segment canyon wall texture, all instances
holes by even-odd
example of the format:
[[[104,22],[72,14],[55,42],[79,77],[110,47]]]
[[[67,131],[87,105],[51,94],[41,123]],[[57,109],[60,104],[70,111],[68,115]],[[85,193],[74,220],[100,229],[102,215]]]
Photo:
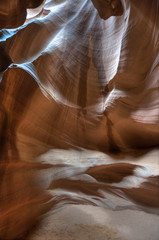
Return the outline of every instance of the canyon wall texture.
[[[150,155],[149,161],[145,160],[145,154],[154,149],[158,149],[159,143],[159,24],[159,0],[114,0],[110,1],[98,0],[50,0],[42,1],[24,0],[3,0],[0,4],[0,79],[0,189],[1,193],[0,206],[0,238],[7,239],[22,238],[31,226],[35,224],[41,215],[51,208],[61,208],[64,204],[76,203],[89,204],[102,206],[107,205],[112,206],[108,200],[109,194],[120,199],[117,208],[135,208],[158,214],[159,200],[159,152]],[[129,202],[122,206],[122,199]],[[85,158],[80,157],[84,152]]]

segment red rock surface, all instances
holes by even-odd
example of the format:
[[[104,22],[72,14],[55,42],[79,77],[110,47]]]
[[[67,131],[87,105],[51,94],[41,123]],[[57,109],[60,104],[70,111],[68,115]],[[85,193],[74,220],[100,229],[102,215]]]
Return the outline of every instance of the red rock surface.
[[[0,204],[0,239],[7,239],[22,238],[31,226],[35,224],[41,215],[52,207],[59,208],[66,204],[75,203],[101,205],[110,193],[128,201],[136,208],[158,213],[159,201],[159,170],[157,158],[150,158],[149,162],[144,163],[145,153],[151,149],[159,146],[159,73],[158,12],[158,0],[140,0],[117,0],[107,1],[87,0],[61,1],[43,0],[12,1],[0,1],[0,69],[1,73],[0,94],[0,162],[1,169],[0,186],[1,195]],[[95,163],[91,163],[92,159],[97,158],[95,152],[87,154],[85,159],[80,160],[80,155],[85,149],[105,153],[104,161],[99,157]],[[55,155],[55,149],[59,150],[64,161],[62,163]],[[76,165],[69,159],[73,150],[75,153]],[[142,158],[137,158],[142,154]]]

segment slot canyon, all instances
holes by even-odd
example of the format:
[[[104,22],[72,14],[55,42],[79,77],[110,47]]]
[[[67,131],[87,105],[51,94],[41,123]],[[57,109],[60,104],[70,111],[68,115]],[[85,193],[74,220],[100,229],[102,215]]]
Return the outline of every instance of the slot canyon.
[[[159,235],[159,0],[0,0],[0,240],[159,240]]]

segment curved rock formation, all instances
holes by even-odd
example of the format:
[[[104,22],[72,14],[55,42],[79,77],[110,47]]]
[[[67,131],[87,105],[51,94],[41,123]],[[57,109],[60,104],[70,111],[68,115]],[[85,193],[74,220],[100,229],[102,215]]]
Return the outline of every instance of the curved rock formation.
[[[2,196],[0,205],[3,210],[0,216],[0,238],[5,239],[11,239],[24,236],[27,229],[31,227],[42,213],[51,207],[60,208],[65,204],[76,203],[99,205],[111,205],[107,199],[109,194],[120,199],[120,204],[115,208],[136,208],[157,213],[159,205],[158,179],[159,173],[157,152],[145,162],[146,156],[136,158],[141,154],[159,146],[159,85],[158,74],[159,70],[158,15],[158,0],[143,0],[139,1],[119,0],[106,1],[102,0],[71,0],[5,1],[0,2],[0,69],[1,73],[0,94],[0,132],[1,180],[0,184]],[[83,149],[92,150],[81,160],[81,152],[87,151]],[[19,212],[24,207],[23,221],[19,221]],[[98,155],[102,152],[106,153],[103,160]],[[122,199],[129,201],[128,205],[122,205]],[[55,155],[57,148],[60,155]],[[12,221],[17,218],[17,225]],[[76,162],[72,161],[75,155]],[[98,161],[92,162],[95,157]],[[35,214],[31,215],[32,208]],[[25,175],[23,179],[22,170]],[[24,187],[27,191],[23,192]]]

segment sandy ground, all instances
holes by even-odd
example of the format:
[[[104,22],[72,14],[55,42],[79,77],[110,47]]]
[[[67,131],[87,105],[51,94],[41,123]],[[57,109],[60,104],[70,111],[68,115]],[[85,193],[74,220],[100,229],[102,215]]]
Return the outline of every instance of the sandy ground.
[[[108,209],[99,207],[76,205],[70,205],[63,208],[63,209],[55,213],[51,211],[46,215],[40,227],[26,240],[159,240],[159,215],[152,214],[141,211],[133,210],[121,210],[115,211]],[[58,163],[65,163],[77,166],[85,166],[89,163],[90,165],[98,163],[99,164],[113,162],[113,158],[109,157],[102,153],[91,151],[84,151],[79,155],[73,151],[66,151],[64,155],[58,150],[54,150],[42,156],[42,159],[49,163],[53,161],[53,159],[58,159]],[[147,168],[150,172],[154,174],[158,172],[159,160],[159,153],[157,150],[148,153],[143,156],[137,158],[136,161]],[[105,202],[108,207],[110,203],[113,209],[113,201],[116,207],[118,199],[117,199],[112,196],[107,194],[107,199],[110,198],[110,202],[107,201]],[[121,206],[126,206],[131,203],[120,199],[118,204]],[[134,163],[134,159],[129,158],[123,160]],[[157,210],[152,211],[150,212],[154,212]],[[90,160],[86,161],[86,159]]]
[[[66,207],[62,210],[54,214],[53,215],[51,211],[45,218],[41,225],[40,230],[37,230],[28,240],[159,240],[159,216],[145,213],[141,211],[130,210],[114,211],[97,207],[87,206],[80,206],[71,205]]]

